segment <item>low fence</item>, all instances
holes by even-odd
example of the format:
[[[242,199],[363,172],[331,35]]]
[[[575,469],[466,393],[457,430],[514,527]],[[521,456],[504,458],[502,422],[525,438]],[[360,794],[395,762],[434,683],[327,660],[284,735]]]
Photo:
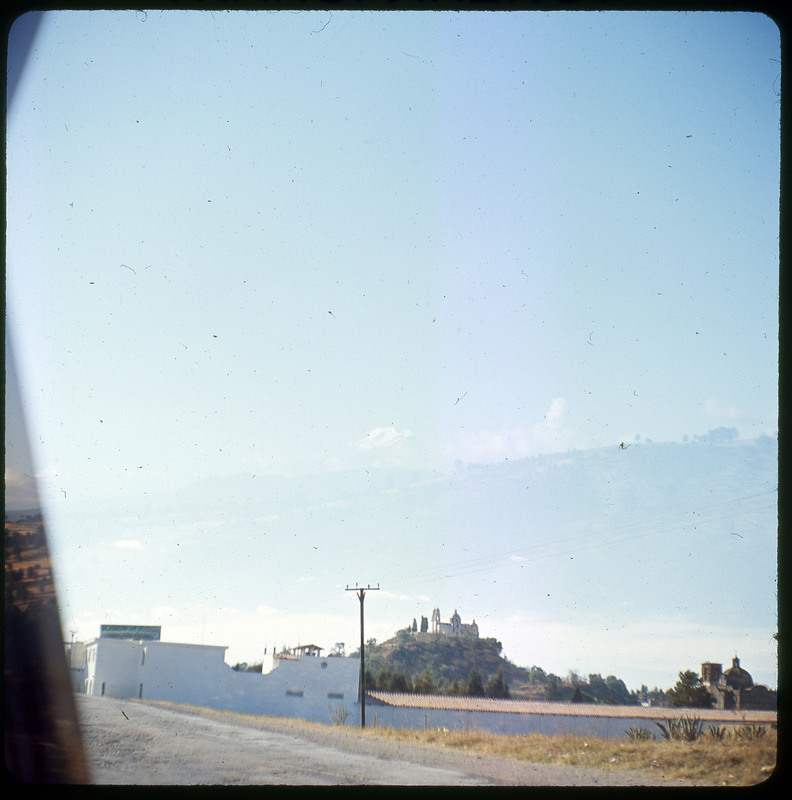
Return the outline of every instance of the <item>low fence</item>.
[[[590,736],[600,738],[625,738],[630,728],[642,728],[654,735],[661,735],[656,723],[669,719],[696,718],[702,720],[705,731],[709,725],[735,727],[747,724],[776,725],[777,711],[765,711],[656,708],[578,704],[440,697],[374,692],[367,702],[367,724],[372,727],[376,726],[413,729],[438,728],[459,731],[477,730],[501,734],[523,735],[534,734]]]

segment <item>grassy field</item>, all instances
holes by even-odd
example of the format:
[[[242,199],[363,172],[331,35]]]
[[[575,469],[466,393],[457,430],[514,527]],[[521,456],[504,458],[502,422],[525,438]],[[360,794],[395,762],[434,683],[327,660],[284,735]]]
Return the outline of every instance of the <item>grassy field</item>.
[[[463,751],[536,763],[614,770],[631,770],[656,771],[667,778],[689,780],[719,786],[747,786],[761,783],[769,778],[776,764],[777,752],[777,731],[767,728],[763,737],[739,738],[730,733],[720,740],[706,735],[694,741],[674,741],[663,739],[658,728],[656,739],[637,741],[627,739],[603,739],[563,735],[502,735],[474,731],[466,732],[429,728],[421,730],[388,728],[371,725],[364,730],[349,726],[330,726],[293,718],[267,717],[159,702],[151,704],[176,708],[227,722],[236,722],[254,727],[274,726],[282,730],[331,729],[348,736],[377,737],[435,748]]]
[[[693,742],[657,739],[644,741],[587,738],[563,735],[499,735],[480,732],[459,732],[439,730],[368,729],[360,735],[381,736],[429,746],[470,751],[493,756],[518,759],[531,762],[605,769],[658,771],[668,778],[687,779],[714,785],[743,786],[761,783],[769,777],[776,763],[777,733],[769,730],[763,738],[747,739],[729,737],[719,740],[705,737]]]

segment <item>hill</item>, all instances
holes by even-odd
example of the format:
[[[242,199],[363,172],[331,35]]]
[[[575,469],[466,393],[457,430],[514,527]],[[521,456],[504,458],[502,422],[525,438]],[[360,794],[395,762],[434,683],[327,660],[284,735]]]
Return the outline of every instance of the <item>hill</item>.
[[[465,636],[452,636],[448,637],[427,633],[412,633],[404,630],[398,632],[396,636],[382,643],[369,645],[366,652],[367,670],[372,681],[376,682],[385,669],[385,673],[401,673],[411,678],[413,686],[427,668],[438,691],[448,690],[455,682],[463,686],[469,679],[471,670],[477,670],[484,682],[495,678],[500,668],[504,679],[510,687],[521,686],[529,681],[529,670],[513,664],[501,655],[502,643],[493,638],[477,638]]]
[[[638,692],[628,690],[623,680],[611,675],[604,678],[597,673],[585,677],[572,672],[562,678],[535,666],[528,668],[517,666],[501,655],[502,645],[497,639],[462,636],[441,636],[402,629],[393,637],[381,643],[370,641],[366,651],[368,689],[429,694],[482,694],[487,696],[568,702],[611,703],[633,705],[650,699],[665,701],[665,691],[656,687],[651,691],[645,686]],[[472,690],[471,674],[474,670],[482,681],[477,691]]]

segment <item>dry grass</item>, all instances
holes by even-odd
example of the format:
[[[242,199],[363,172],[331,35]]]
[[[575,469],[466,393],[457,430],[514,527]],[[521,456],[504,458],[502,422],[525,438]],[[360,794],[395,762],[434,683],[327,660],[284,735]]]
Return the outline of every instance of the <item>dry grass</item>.
[[[772,729],[763,738],[747,740],[731,737],[720,740],[704,737],[694,742],[658,740],[642,741],[603,739],[565,735],[500,735],[479,732],[433,730],[369,729],[361,733],[430,746],[468,751],[504,758],[512,758],[537,763],[605,769],[654,771],[668,778],[690,780],[714,785],[745,786],[761,783],[769,777],[776,763],[777,733]]]
[[[476,731],[454,731],[432,728],[418,730],[378,727],[375,720],[364,730],[349,726],[330,726],[293,718],[267,717],[161,702],[152,703],[223,721],[270,729],[289,730],[331,730],[351,736],[376,737],[407,743],[538,763],[612,770],[641,770],[656,773],[670,779],[680,779],[721,786],[747,786],[761,783],[769,778],[776,764],[777,750],[777,732],[770,729],[762,738],[742,739],[730,735],[721,740],[705,736],[693,742],[664,740],[634,741],[626,739],[603,739],[565,735],[505,735]]]

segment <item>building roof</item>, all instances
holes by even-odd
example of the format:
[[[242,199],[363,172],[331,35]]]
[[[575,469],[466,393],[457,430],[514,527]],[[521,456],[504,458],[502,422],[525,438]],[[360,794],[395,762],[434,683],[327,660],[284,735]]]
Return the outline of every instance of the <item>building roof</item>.
[[[723,672],[723,676],[727,684],[735,688],[749,688],[753,686],[752,676],[744,668],[740,667],[739,658],[735,656],[732,662],[732,667],[727,669]]]
[[[107,643],[111,643],[114,645],[141,645],[147,648],[187,648],[206,651],[211,650],[219,650],[226,651],[229,646],[221,645],[216,645],[198,644],[183,642],[171,642],[158,640],[136,639],[126,639],[114,637],[104,637],[100,636],[83,643],[85,647],[96,646],[101,642],[103,646]]]
[[[763,711],[654,707],[614,705],[608,704],[575,704],[563,702],[541,702],[524,700],[438,695],[423,695],[376,691],[368,691],[366,696],[376,703],[394,707],[529,714],[622,718],[645,718],[649,720],[677,719],[684,717],[696,717],[704,721],[720,721],[777,722],[777,711]]]

